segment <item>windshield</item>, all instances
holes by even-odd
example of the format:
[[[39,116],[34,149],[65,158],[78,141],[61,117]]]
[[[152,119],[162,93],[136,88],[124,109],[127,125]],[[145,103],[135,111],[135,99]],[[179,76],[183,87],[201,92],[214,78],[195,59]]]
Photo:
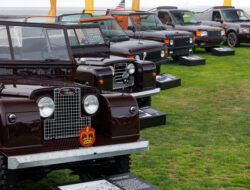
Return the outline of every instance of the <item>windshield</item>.
[[[67,31],[71,47],[72,46],[81,46],[92,45],[105,44],[105,42],[103,38],[102,34],[99,28],[79,28],[75,29],[68,29]]]
[[[14,26],[9,26],[10,34],[10,39],[12,43],[13,51],[15,60],[38,60],[42,61],[53,60],[70,60],[68,51],[66,43],[63,29],[58,29],[39,27]],[[6,30],[6,26],[0,26],[0,59],[11,59],[10,52],[10,44]]]
[[[151,30],[164,30],[165,28],[162,23],[156,15],[152,14],[140,14],[136,15],[132,15],[131,17],[135,25],[136,30],[140,31]]]
[[[100,27],[105,36],[106,37],[111,41],[118,41],[125,40],[129,40],[129,38],[116,21],[117,20],[112,19],[108,19],[106,20],[101,20],[91,21],[91,23],[94,23],[99,24]]]
[[[91,14],[80,14],[82,13],[78,14],[66,15],[59,16],[59,21],[64,22],[74,22],[78,23],[81,18],[88,18],[92,17]]]
[[[195,16],[192,12],[188,11],[172,11],[171,13],[173,17],[175,24],[179,25],[190,24],[199,24],[201,23]]]
[[[250,17],[245,11],[241,10],[222,10],[222,13],[224,18],[226,22],[239,22],[250,21]]]

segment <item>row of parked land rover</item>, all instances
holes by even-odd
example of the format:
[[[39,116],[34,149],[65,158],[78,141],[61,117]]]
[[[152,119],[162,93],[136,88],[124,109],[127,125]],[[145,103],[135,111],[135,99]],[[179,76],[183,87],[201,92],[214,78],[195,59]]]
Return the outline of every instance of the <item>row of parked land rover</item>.
[[[236,46],[243,42],[250,42],[250,18],[244,11],[233,7],[215,7],[195,16],[191,11],[180,10],[176,7],[159,7],[151,12],[141,11],[126,11],[108,10],[106,15],[96,16],[86,13],[66,14],[56,17],[24,16],[1,16],[0,21],[0,166],[0,189],[14,189],[17,181],[25,179],[40,179],[53,169],[69,168],[84,180],[128,172],[130,163],[129,154],[144,152],[149,150],[149,142],[140,137],[140,132],[142,128],[166,124],[166,114],[151,107],[151,96],[161,91],[181,85],[181,79],[168,73],[161,73],[160,66],[169,62],[171,57],[178,61],[193,54],[196,47],[206,48],[209,53],[214,48],[218,48],[225,40],[230,47]]]

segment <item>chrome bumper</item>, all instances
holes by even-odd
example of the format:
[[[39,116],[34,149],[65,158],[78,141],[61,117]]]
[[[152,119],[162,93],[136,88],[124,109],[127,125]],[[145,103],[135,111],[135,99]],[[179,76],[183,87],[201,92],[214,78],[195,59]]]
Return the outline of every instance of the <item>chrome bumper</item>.
[[[152,90],[148,90],[140,92],[135,93],[131,93],[129,94],[136,98],[140,98],[149,96],[154,95],[160,93],[160,88],[156,88]]]
[[[103,146],[86,148],[82,148],[70,150],[59,151],[42,153],[32,154],[17,156],[12,156],[8,157],[8,169],[14,170],[17,169],[29,168],[34,167],[45,166],[68,163],[101,158],[125,155],[136,153],[144,152],[149,150],[149,142],[144,140],[139,140],[141,141],[131,143],[127,143],[112,145]]]

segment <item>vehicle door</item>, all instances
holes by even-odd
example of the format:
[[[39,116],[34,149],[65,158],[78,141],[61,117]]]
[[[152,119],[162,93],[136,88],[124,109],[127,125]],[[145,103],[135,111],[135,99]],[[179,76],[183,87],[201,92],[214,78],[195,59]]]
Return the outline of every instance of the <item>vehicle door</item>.
[[[223,19],[221,15],[220,11],[213,11],[212,15],[212,19],[213,23],[212,21],[212,26],[219,27],[223,26],[222,25],[222,19]]]
[[[166,25],[167,29],[172,30],[174,29],[174,23],[169,13],[167,12],[159,11],[158,16],[162,23]]]

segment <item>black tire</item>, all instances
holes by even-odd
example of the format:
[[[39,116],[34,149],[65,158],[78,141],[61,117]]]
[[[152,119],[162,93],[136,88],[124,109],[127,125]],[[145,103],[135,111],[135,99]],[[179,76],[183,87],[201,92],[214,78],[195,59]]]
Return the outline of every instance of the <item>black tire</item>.
[[[230,47],[238,47],[240,45],[237,34],[234,32],[229,32],[227,36],[227,45]]]
[[[112,167],[111,169],[113,170],[113,174],[119,174],[126,173],[130,171],[130,163],[131,165],[130,155],[124,155],[126,156],[121,156],[115,157],[115,163]]]
[[[13,183],[10,183],[10,179],[9,172],[7,168],[7,160],[5,156],[1,154],[0,155],[0,189],[3,190],[14,190]]]

